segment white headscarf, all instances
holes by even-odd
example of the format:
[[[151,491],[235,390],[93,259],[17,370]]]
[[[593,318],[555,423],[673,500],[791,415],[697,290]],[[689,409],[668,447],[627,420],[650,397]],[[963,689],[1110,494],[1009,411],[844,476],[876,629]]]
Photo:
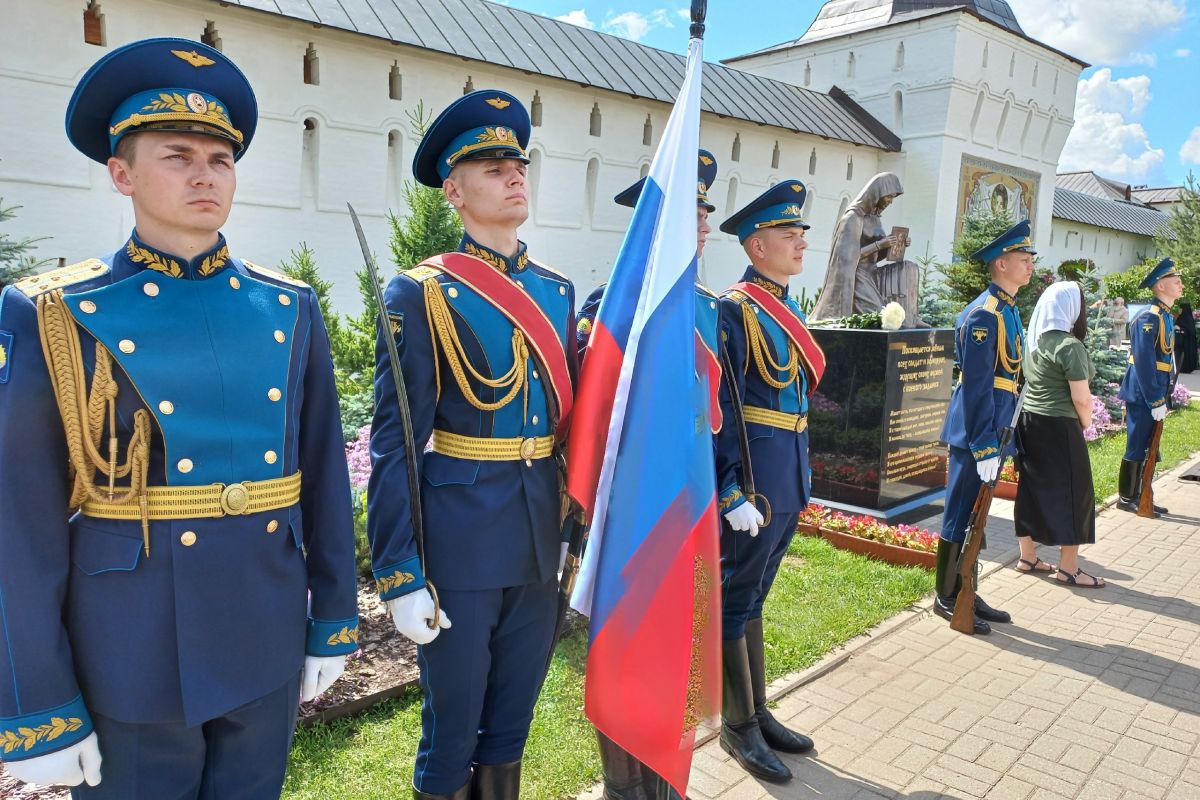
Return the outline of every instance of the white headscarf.
[[[1039,298],[1032,314],[1026,337],[1027,352],[1031,354],[1037,349],[1041,335],[1047,331],[1056,330],[1070,333],[1079,315],[1081,306],[1079,285],[1072,281],[1062,281],[1050,285]]]

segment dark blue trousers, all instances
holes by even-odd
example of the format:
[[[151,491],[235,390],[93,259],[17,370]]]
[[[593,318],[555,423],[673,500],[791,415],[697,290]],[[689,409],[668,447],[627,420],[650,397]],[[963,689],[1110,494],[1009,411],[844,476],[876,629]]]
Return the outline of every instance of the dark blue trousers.
[[[943,523],[940,535],[941,539],[961,544],[965,539],[971,512],[977,499],[979,490],[982,484],[977,472],[976,463],[970,451],[952,446],[949,449],[947,488],[945,500]]]
[[[504,764],[521,759],[548,658],[557,610],[557,581],[551,580],[544,583],[480,591],[440,590],[438,598],[450,617],[453,627],[442,631],[434,641],[417,649],[423,695],[422,732],[416,759],[413,784],[422,793],[450,794],[468,782],[472,764]]]
[[[733,640],[743,637],[746,621],[761,618],[764,603],[795,532],[800,512],[774,514],[770,524],[760,529],[758,536],[752,537],[744,531],[734,532],[722,518],[721,547],[722,587],[722,639]]]
[[[1125,403],[1127,435],[1127,442],[1124,459],[1141,462],[1145,460],[1152,436],[1154,424],[1150,408],[1143,403]]]
[[[82,785],[71,790],[73,800],[278,800],[281,793],[300,696],[299,672],[296,677],[267,696],[223,716],[192,727],[179,723],[131,724],[92,714],[103,760],[101,768],[102,780],[97,787]]]

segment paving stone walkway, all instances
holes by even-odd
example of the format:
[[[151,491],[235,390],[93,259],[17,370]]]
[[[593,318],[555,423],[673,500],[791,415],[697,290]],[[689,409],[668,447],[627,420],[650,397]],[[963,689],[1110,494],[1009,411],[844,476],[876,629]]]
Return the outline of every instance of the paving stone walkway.
[[[788,785],[768,785],[748,776],[712,740],[696,752],[689,796],[696,800],[913,798],[1087,799],[1172,798],[1200,800],[1200,487],[1176,479],[1193,462],[1157,479],[1158,500],[1173,512],[1161,520],[1146,520],[1113,509],[1098,517],[1097,544],[1082,549],[1083,568],[1106,578],[1109,586],[1100,590],[1068,589],[1047,578],[1017,573],[1010,565],[1016,556],[1009,503],[995,503],[980,594],[1015,617],[1012,625],[995,625],[990,636],[971,637],[954,632],[924,606],[890,621],[867,640],[805,673],[776,681],[771,689],[781,692],[775,716],[814,737],[819,750],[811,756],[783,756],[797,777]],[[1058,549],[1049,547],[1043,554],[1053,562]]]

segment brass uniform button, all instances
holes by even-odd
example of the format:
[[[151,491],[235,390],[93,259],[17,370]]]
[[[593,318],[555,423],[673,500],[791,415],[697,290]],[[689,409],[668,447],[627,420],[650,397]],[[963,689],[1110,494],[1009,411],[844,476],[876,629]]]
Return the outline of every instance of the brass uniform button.
[[[158,405],[160,412],[165,415],[169,415],[173,413],[175,408],[172,402],[167,400],[163,400]]]
[[[458,295],[458,290],[454,287],[450,287],[447,291],[448,296],[455,299]]]
[[[285,306],[289,306],[291,303],[291,298],[287,295],[282,293],[278,295],[278,300],[281,305]]]
[[[185,474],[191,472],[193,468],[193,461],[187,458],[182,458],[177,463],[177,470],[181,473]]]
[[[229,284],[232,288],[236,290],[240,288],[240,280],[235,276],[231,276],[229,279]]]
[[[272,387],[268,392],[268,397],[271,401],[275,402],[281,400],[281,391],[277,388]]]
[[[286,336],[283,331],[277,329],[274,333],[275,340],[279,343],[284,343],[286,339]]]
[[[535,425],[538,424],[539,418],[536,414],[531,419],[531,424]]]
[[[272,519],[267,524],[266,528],[266,532],[269,534],[275,533],[279,527],[279,521]]]
[[[559,290],[560,295],[566,295],[567,291],[566,287],[565,286],[561,286],[560,285]]]
[[[135,343],[131,340],[127,339],[122,339],[118,344],[119,351],[128,354],[135,352],[136,347]]]
[[[272,464],[276,463],[277,459],[277,453],[272,450],[267,450],[264,455],[264,461],[268,464]]]
[[[539,374],[537,370],[532,371],[532,376],[534,380],[538,380],[540,378]]]
[[[90,300],[85,300],[80,302],[80,310],[87,314],[93,314],[97,309],[96,304]]]
[[[180,538],[180,543],[186,547],[190,547],[195,544],[197,537],[193,531],[185,531]]]
[[[160,290],[158,285],[152,282],[148,282],[143,285],[143,292],[150,297],[155,297],[159,294]]]

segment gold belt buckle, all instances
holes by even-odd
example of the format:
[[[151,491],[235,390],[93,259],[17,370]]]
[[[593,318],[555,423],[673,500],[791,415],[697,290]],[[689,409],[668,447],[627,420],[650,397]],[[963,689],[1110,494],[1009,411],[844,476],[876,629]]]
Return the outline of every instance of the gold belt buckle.
[[[525,460],[532,460],[536,451],[537,443],[534,438],[527,438],[521,441],[519,451],[520,457]]]
[[[226,515],[240,515],[244,513],[249,504],[249,487],[243,483],[233,483],[225,486],[220,496],[220,506]]]
[[[806,427],[807,422],[805,416],[801,415],[797,415],[796,420],[794,424],[794,432],[799,433],[803,432]]]

